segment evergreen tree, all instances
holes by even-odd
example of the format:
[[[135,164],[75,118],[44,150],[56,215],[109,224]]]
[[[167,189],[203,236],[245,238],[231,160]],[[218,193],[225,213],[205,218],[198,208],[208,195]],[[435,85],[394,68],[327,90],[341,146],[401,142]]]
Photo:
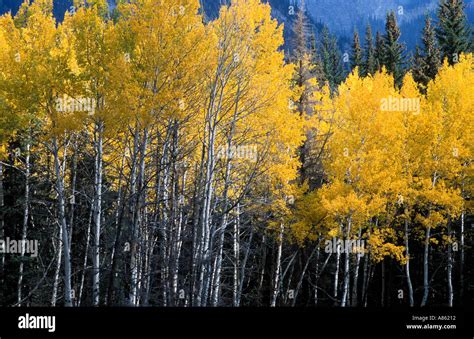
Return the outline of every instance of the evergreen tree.
[[[375,60],[375,66],[377,70],[380,70],[384,64],[383,55],[384,57],[384,40],[380,32],[376,32],[375,50],[374,54]]]
[[[443,59],[448,57],[448,60],[451,65],[459,61],[459,54],[469,51],[471,47],[471,33],[469,28],[464,10],[465,6],[463,0],[441,0],[437,13],[438,21],[438,26],[436,30],[436,35],[438,39]]]
[[[318,85],[319,79],[323,78],[321,65],[317,53],[316,40],[314,32],[311,33],[311,39],[308,39],[311,30],[306,16],[304,10],[299,9],[293,30],[294,32],[294,46],[292,56],[292,62],[295,66],[295,71],[293,77],[293,87],[295,91],[294,108],[300,117],[310,117],[314,115],[314,110],[317,105],[314,99],[314,93],[320,90]],[[321,170],[321,164],[312,160],[311,154],[309,152],[311,143],[315,141],[313,134],[308,131],[306,140],[300,148],[299,153],[301,165],[300,172],[301,182],[311,179],[314,175],[315,170]]]
[[[429,79],[425,73],[426,73],[426,64],[424,58],[423,53],[419,45],[416,45],[414,54],[413,55],[411,59],[411,69],[413,76],[414,80],[421,85],[421,87],[425,86],[429,81]]]
[[[425,87],[428,83],[431,80],[435,77],[441,64],[440,55],[440,51],[436,39],[435,31],[430,19],[428,16],[425,21],[425,26],[423,30],[423,35],[422,39],[423,43],[423,47],[421,48],[417,45],[412,67],[414,79]]]
[[[310,54],[312,59],[313,69],[313,73],[317,80],[319,85],[322,87],[327,80],[325,76],[323,68],[320,54],[318,50],[317,43],[316,34],[315,36],[314,30],[311,35],[310,42]]]
[[[321,46],[320,50],[322,63],[324,74],[332,90],[335,90],[337,86],[341,83],[344,78],[344,72],[342,64],[341,55],[338,47],[336,38],[330,33],[326,26],[322,31]]]
[[[377,69],[376,51],[373,44],[373,40],[372,31],[369,24],[366,29],[364,56],[363,65],[361,74],[365,76],[370,74],[371,75],[375,73]]]
[[[357,67],[359,67],[359,74],[361,71],[361,67],[363,64],[363,51],[360,44],[359,33],[355,30],[354,32],[352,48],[351,59],[351,69],[353,69]]]
[[[383,60],[383,64],[386,68],[389,73],[393,74],[396,84],[400,86],[403,78],[404,72],[403,66],[404,64],[404,45],[398,41],[400,40],[401,33],[397,23],[395,12],[391,10],[391,12],[387,14],[386,23],[386,31],[384,37]]]

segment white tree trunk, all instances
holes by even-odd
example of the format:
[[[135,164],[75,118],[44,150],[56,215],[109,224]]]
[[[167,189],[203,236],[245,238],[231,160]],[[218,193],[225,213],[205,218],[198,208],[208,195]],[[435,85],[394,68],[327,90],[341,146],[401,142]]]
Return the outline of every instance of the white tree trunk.
[[[72,306],[71,270],[70,253],[69,236],[67,226],[65,211],[65,201],[64,178],[64,172],[61,168],[59,157],[59,149],[56,137],[53,140],[53,152],[56,180],[56,188],[58,195],[58,218],[62,234],[64,271],[64,306]]]
[[[139,154],[139,127],[137,122],[137,124],[133,138],[133,154],[131,174],[130,173],[131,180],[130,184],[131,188],[130,190],[131,202],[131,215],[132,219],[130,249],[130,282],[129,301],[129,305],[133,306],[137,306],[138,271],[138,255],[137,251],[138,243],[138,235],[139,233],[137,219],[140,212],[138,209],[137,194],[139,189],[137,183],[137,166],[138,168],[137,162]]]
[[[410,263],[411,257],[410,259],[409,240],[409,232],[408,221],[409,220],[405,219],[405,240],[406,256],[407,258],[405,266],[408,289],[409,301],[410,307],[414,307],[414,300],[413,289],[410,272]]]
[[[201,253],[200,287],[197,302],[197,306],[206,306],[207,302],[209,284],[211,272],[211,205],[214,186],[213,187],[215,163],[215,136],[216,128],[214,123],[209,122],[209,127],[208,131],[209,135],[208,142],[208,151],[206,167],[204,197],[204,204],[201,217],[202,222],[201,225],[202,230]],[[214,117],[209,118],[214,120]]]
[[[233,302],[234,308],[238,306],[240,302],[240,298],[239,294],[240,288],[240,283],[239,272],[241,263],[240,262],[240,212],[239,205],[237,205],[236,210],[236,215],[234,223],[234,227],[232,236],[233,240],[233,255],[234,259],[233,276]],[[248,252],[247,250],[244,260],[246,260]]]
[[[95,148],[95,178],[94,182],[95,194],[93,211],[94,228],[93,235],[92,258],[93,269],[92,272],[92,300],[93,306],[99,306],[100,288],[100,242],[102,207],[102,196],[103,156],[103,123],[99,122],[96,126],[95,140],[94,144]]]
[[[238,262],[236,257],[236,268],[240,264],[240,275],[238,271],[236,276],[234,272],[234,278],[238,276],[239,280],[237,286],[237,290],[236,299],[234,302],[234,306],[238,307],[241,303],[242,293],[245,277],[245,272],[247,264],[248,259],[250,254],[252,242],[255,231],[254,227],[251,226],[251,229],[248,243],[242,263]],[[236,209],[236,218],[237,218],[234,231],[234,241],[237,243],[234,247],[234,256],[239,256],[240,250],[240,204],[237,204]]]
[[[429,295],[430,284],[429,283],[429,252],[430,240],[431,228],[429,225],[426,230],[424,246],[423,267],[423,296],[421,304],[421,307],[426,306]]]
[[[334,275],[333,294],[335,300],[337,300],[338,295],[339,279],[340,262],[341,252],[338,246],[336,249],[336,267]]]
[[[352,296],[351,305],[355,307],[356,306],[358,305],[358,289],[359,271],[361,258],[361,254],[359,251],[363,249],[357,249],[359,250],[356,254],[356,262],[354,270],[353,282],[352,291]],[[358,240],[361,241],[361,229],[359,228],[358,236]]]
[[[345,246],[345,258],[344,275],[343,296],[342,294],[341,306],[344,307],[348,304],[349,292],[350,270],[350,259],[349,246]],[[348,242],[350,239],[351,228],[351,224],[352,222],[351,217],[349,217],[346,232],[346,236],[345,238]]]
[[[280,291],[281,275],[281,260],[282,254],[283,240],[284,230],[284,226],[283,222],[280,226],[280,230],[277,242],[278,242],[278,247],[275,273],[273,285],[273,290],[270,307],[274,307],[276,306],[276,302]]]
[[[88,256],[89,252],[90,237],[91,233],[92,216],[93,212],[92,209],[91,209],[88,221],[88,225],[87,229],[86,240],[83,263],[82,268],[80,283],[77,297],[77,301],[76,303],[78,307],[79,305],[80,307],[82,298],[84,283],[87,267]]]
[[[453,302],[454,296],[453,289],[452,276],[453,264],[452,243],[448,244],[447,263],[447,272],[448,294],[448,306],[451,307],[453,306]],[[447,230],[448,232],[448,236],[451,237],[452,235],[451,226],[451,222],[452,221],[448,220]]]
[[[62,238],[62,233],[63,229],[59,226],[59,231],[57,245],[56,261],[56,265],[53,285],[53,289],[51,301],[51,306],[56,306],[57,298],[58,291],[59,287],[60,276],[62,263],[62,257],[63,245],[61,240]],[[54,243],[54,238],[52,240]]]
[[[24,212],[22,230],[21,238],[24,242],[27,237],[27,232],[29,215],[30,193],[30,187],[29,183],[30,177],[30,143],[28,139],[26,147],[25,164],[25,177]],[[21,257],[19,269],[19,275],[17,283],[17,300],[18,306],[21,306],[22,294],[23,273],[24,267],[24,263],[23,261],[25,248],[22,245],[21,252]]]

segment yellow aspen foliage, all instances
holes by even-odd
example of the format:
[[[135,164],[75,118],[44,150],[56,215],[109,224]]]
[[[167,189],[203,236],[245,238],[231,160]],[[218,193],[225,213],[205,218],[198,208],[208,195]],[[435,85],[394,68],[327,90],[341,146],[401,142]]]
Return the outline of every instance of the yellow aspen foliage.
[[[328,176],[327,183],[316,193],[309,194],[297,204],[297,208],[293,213],[294,230],[298,239],[314,239],[316,233],[326,237],[353,237],[360,228],[365,229],[373,260],[380,261],[386,256],[391,256],[402,263],[406,260],[403,253],[405,247],[397,244],[403,239],[396,233],[398,223],[407,220],[409,225],[419,226],[422,232],[428,228],[446,227],[448,222],[459,217],[463,207],[462,187],[466,195],[469,190],[468,175],[472,172],[473,66],[472,55],[462,56],[459,63],[453,66],[444,65],[435,79],[429,84],[426,97],[421,94],[411,74],[406,75],[400,90],[396,90],[391,76],[383,70],[361,79],[356,69],[338,89],[338,94],[331,98],[323,92],[315,93],[324,114],[313,117],[311,123],[319,131],[330,133],[324,166]],[[343,234],[349,223],[353,234]],[[305,210],[317,204],[323,208],[313,208],[312,213]],[[431,238],[430,242],[435,243],[437,239]]]
[[[399,246],[395,245],[398,239],[396,234],[394,230],[389,228],[385,228],[381,229],[375,229],[368,239],[368,246],[370,246],[371,259],[377,263],[381,261],[386,257],[391,257],[398,261],[401,264],[405,264],[407,259],[404,255],[404,246]]]
[[[268,191],[274,195],[273,207],[282,214],[286,210],[288,197],[296,195],[295,186],[291,183],[296,179],[299,161],[295,151],[303,142],[303,119],[293,112],[288,104],[293,93],[290,87],[293,69],[291,65],[285,65],[283,53],[279,49],[283,42],[283,27],[278,25],[277,21],[271,18],[271,9],[269,5],[263,4],[256,0],[242,0],[233,2],[231,6],[222,8],[218,19],[210,24],[216,38],[218,56],[209,77],[213,82],[212,73],[217,74],[223,69],[221,76],[227,86],[217,89],[222,90],[223,100],[217,117],[220,131],[217,138],[217,147],[226,147],[230,130],[234,139],[239,143],[236,147],[253,147],[256,151],[256,162],[236,159],[231,166],[237,166],[237,173],[246,173],[248,177],[258,168],[260,189]],[[249,143],[244,140],[254,141]]]
[[[460,267],[460,283],[464,283],[462,270],[470,239],[465,222],[473,216],[474,55],[462,54],[454,65],[446,61],[426,87],[417,83],[416,69],[406,74],[401,84],[384,68],[368,72],[372,51],[367,51],[367,65],[356,67],[337,88],[322,83],[323,73],[339,73],[330,51],[320,61],[315,37],[308,47],[304,12],[299,12],[294,31],[298,47],[285,53],[284,26],[273,17],[270,3],[260,0],[234,0],[220,7],[216,17],[207,18],[199,0],[120,0],[112,10],[107,0],[75,0],[60,22],[53,16],[53,0],[24,0],[16,15],[9,13],[0,16],[0,172],[2,203],[16,225],[5,224],[6,233],[54,240],[44,253],[56,267],[40,279],[52,286],[51,304],[61,299],[67,307],[91,300],[94,306],[105,304],[199,306],[248,303],[242,292],[248,289],[265,303],[270,285],[272,306],[297,301],[283,295],[284,289],[314,293],[315,300],[353,306],[366,301],[374,274],[381,281],[385,304],[385,264],[402,264],[412,305],[420,287],[412,286],[411,272],[422,263],[423,271],[413,273],[413,283],[423,282],[423,303],[430,297],[432,271],[438,261],[430,259],[430,249],[447,255],[448,295],[453,298],[452,272]],[[17,301],[33,303],[45,297],[30,282],[40,274],[25,274],[36,259],[6,262],[8,272],[18,269]],[[336,42],[325,32],[321,48],[328,49]],[[23,220],[21,231],[16,229],[17,220]],[[369,29],[367,45],[372,45]]]

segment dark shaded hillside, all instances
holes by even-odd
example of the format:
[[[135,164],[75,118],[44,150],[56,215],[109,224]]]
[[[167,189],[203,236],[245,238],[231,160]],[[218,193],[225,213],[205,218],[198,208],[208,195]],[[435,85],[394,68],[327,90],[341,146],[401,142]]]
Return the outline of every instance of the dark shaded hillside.
[[[383,1],[379,0],[306,0],[306,5],[311,22],[315,28],[316,32],[320,32],[322,25],[327,25],[339,38],[340,47],[345,50],[349,47],[352,34],[354,28],[363,34],[367,23],[371,24],[374,32],[378,30],[383,32],[385,21],[385,14],[387,10],[396,10],[403,6],[403,15],[398,15],[402,35],[401,39],[407,46],[409,51],[413,50],[420,37],[425,15],[434,15],[438,0],[405,0],[398,2],[390,0]],[[291,15],[290,6],[297,7],[301,0],[268,0],[273,10],[273,16],[285,25],[285,39],[290,38],[291,34],[290,28],[295,16]],[[217,17],[220,6],[231,0],[200,0],[205,11],[207,20],[211,20]],[[54,0],[54,12],[57,19],[62,20],[65,12],[72,4],[72,0]],[[15,14],[23,0],[0,0],[0,14],[11,11]],[[465,2],[468,19],[472,24],[474,18],[474,0],[469,0]],[[109,0],[109,3],[114,4],[115,0]]]

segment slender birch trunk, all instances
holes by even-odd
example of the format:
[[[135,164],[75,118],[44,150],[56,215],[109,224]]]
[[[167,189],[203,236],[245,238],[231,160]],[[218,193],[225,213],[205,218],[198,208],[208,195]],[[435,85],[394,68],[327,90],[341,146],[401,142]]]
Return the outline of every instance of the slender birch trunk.
[[[218,253],[215,270],[215,285],[213,289],[213,305],[217,306],[219,299],[221,275],[222,259],[225,233],[228,221],[228,211],[229,206],[228,197],[228,192],[230,184],[231,163],[232,159],[231,151],[238,114],[240,108],[239,103],[241,92],[240,83],[237,88],[234,111],[229,133],[227,137],[226,165],[224,182],[223,203],[223,212],[222,221],[220,227],[220,237],[218,243]],[[234,302],[236,298],[236,289],[234,289]],[[234,272],[238,272],[236,268]]]
[[[341,253],[339,249],[340,248],[337,248],[336,259],[336,267],[334,275],[333,294],[335,299],[337,299],[338,295],[339,279],[340,261]]]
[[[349,290],[350,272],[350,250],[347,245],[346,247],[345,245],[345,257],[344,274],[344,278],[343,293],[341,302],[341,306],[345,308],[348,303]],[[346,244],[348,244],[349,239],[350,241],[351,226],[352,220],[349,216],[346,231],[346,235],[345,239],[347,240]]]
[[[160,210],[157,212],[159,228],[159,233],[161,237],[160,246],[160,274],[162,301],[162,306],[168,306],[170,297],[169,284],[169,266],[170,262],[169,255],[169,250],[172,234],[172,228],[169,221],[169,188],[171,160],[169,144],[172,126],[169,122],[167,129],[161,152],[161,157],[159,165],[157,183],[156,194],[163,203],[162,209],[157,201],[156,207]]]
[[[261,265],[261,269],[259,275],[259,281],[258,292],[260,296],[262,291],[265,274],[266,261],[267,257],[267,251],[265,245],[263,248],[263,252],[261,256],[262,258]],[[262,244],[266,244],[266,238],[265,234],[262,234]]]
[[[129,305],[133,306],[137,306],[137,296],[138,274],[138,255],[137,251],[138,243],[137,244],[139,231],[137,224],[137,220],[139,211],[137,209],[137,197],[139,188],[137,188],[137,176],[138,166],[137,162],[139,154],[139,127],[138,122],[133,137],[133,152],[132,167],[130,177],[130,212],[132,220],[131,227],[130,252],[130,282],[129,301]]]
[[[192,246],[192,258],[190,267],[191,271],[191,280],[190,285],[192,306],[198,306],[200,302],[199,287],[198,277],[200,274],[201,247],[202,229],[198,226],[201,224],[200,221],[202,202],[203,172],[205,160],[205,146],[203,142],[200,162],[199,166],[195,165],[195,171],[199,174],[195,181],[193,197],[193,212],[192,237],[193,241]]]
[[[73,145],[73,150],[71,172],[71,184],[70,182],[71,190],[71,194],[69,200],[69,206],[70,204],[69,213],[69,244],[72,244],[72,240],[74,229],[75,206],[76,202],[76,193],[77,171],[77,139],[73,136],[74,140]],[[77,305],[77,296],[75,292],[74,287],[71,292],[72,294],[72,303]]]
[[[102,206],[102,187],[103,165],[103,123],[99,121],[96,125],[95,142],[94,141],[95,150],[95,170],[94,187],[95,193],[93,213],[94,227],[92,253],[92,262],[93,266],[92,273],[92,300],[93,306],[99,306],[100,288],[100,238],[101,228]]]
[[[364,274],[362,292],[362,299],[364,307],[367,307],[367,302],[368,288],[370,281],[371,277],[372,265],[370,261],[371,255],[371,248],[369,243],[367,250],[364,263]],[[368,232],[368,239],[370,239],[372,228],[372,223],[369,223]],[[379,226],[378,225],[378,219],[376,219],[375,222],[375,227]]]
[[[423,295],[421,303],[421,307],[426,306],[428,300],[430,287],[429,274],[429,252],[430,242],[431,230],[431,226],[428,226],[426,230],[425,237],[424,245],[423,268]],[[432,188],[434,188],[437,182],[438,174],[435,172],[433,176],[432,183]]]
[[[30,194],[30,143],[28,139],[26,147],[25,164],[25,178],[24,211],[21,238],[24,243],[27,237],[27,232],[29,216]],[[17,300],[18,306],[21,306],[22,294],[22,290],[24,263],[24,254],[25,248],[23,245],[21,248],[21,256],[19,270],[19,275],[17,283]]]
[[[316,260],[316,264],[315,271],[316,279],[314,287],[314,304],[317,305],[319,300],[318,291],[319,285],[318,287],[320,273],[319,262],[319,261],[321,254],[320,244],[318,244]],[[321,239],[321,234],[319,234],[318,238]],[[328,254],[327,261],[330,256],[330,254]]]
[[[219,301],[220,297],[221,281],[221,277],[222,261],[224,244],[225,230],[228,224],[228,220],[227,213],[225,213],[222,218],[220,225],[220,231],[219,233],[217,253],[214,263],[212,285],[212,306],[218,306]]]
[[[215,122],[213,123],[209,122],[208,152],[205,179],[204,202],[201,219],[202,221],[202,228],[203,236],[201,242],[201,258],[200,285],[198,301],[198,306],[207,306],[208,290],[211,273],[211,206],[214,186],[213,183],[214,179],[215,155],[215,132],[216,134]],[[213,121],[216,118],[212,117]]]
[[[240,284],[239,271],[241,263],[240,260],[240,215],[239,206],[237,206],[236,211],[236,216],[234,222],[234,227],[232,236],[233,242],[233,255],[234,259],[233,282],[233,304],[235,308],[240,302],[240,298],[239,294]],[[246,255],[247,257],[248,252],[247,250]],[[248,258],[246,257],[243,259],[245,260]]]
[[[58,217],[60,226],[62,233],[64,272],[64,306],[72,306],[71,277],[70,247],[65,211],[65,201],[64,178],[64,174],[59,161],[59,149],[56,137],[53,140],[53,152],[56,180],[56,188],[58,195]]]
[[[358,285],[359,279],[359,272],[361,257],[361,253],[359,252],[363,249],[359,248],[356,254],[356,258],[355,260],[356,262],[354,270],[353,282],[352,291],[351,305],[355,307],[356,306],[358,305],[358,291],[359,283]],[[361,229],[359,228],[358,236],[358,240],[361,241]]]
[[[428,226],[425,233],[424,249],[423,264],[423,295],[421,303],[421,307],[424,307],[427,303],[427,299],[428,301],[430,287],[429,282],[429,248],[430,242],[431,226]]]
[[[450,243],[448,244],[447,255],[447,272],[448,294],[448,305],[449,307],[453,307],[453,298],[454,300],[453,286],[452,277],[453,263],[452,244]],[[452,237],[451,221],[449,220],[448,219],[447,229],[448,233],[448,237]]]
[[[62,240],[61,242],[63,229],[59,226],[58,235],[57,247],[56,260],[56,265],[54,277],[53,288],[51,302],[51,306],[56,306],[57,298],[58,291],[59,287],[60,276],[62,263],[62,259],[63,255],[62,256],[63,247]],[[53,241],[54,243],[54,238]]]
[[[179,276],[179,264],[180,262],[182,245],[183,241],[182,236],[184,221],[184,213],[183,209],[184,203],[184,196],[186,188],[186,168],[183,171],[181,186],[181,192],[178,198],[178,212],[177,231],[176,240],[174,244],[174,251],[172,275],[172,283],[173,293],[175,297],[175,301],[175,305],[178,306],[179,302],[179,298],[176,298],[178,294]]]
[[[148,128],[145,127],[143,131],[143,137],[140,143],[140,154],[138,172],[138,190],[136,193],[134,226],[134,240],[135,244],[134,249],[135,265],[134,267],[135,271],[135,282],[134,287],[135,305],[139,305],[141,301],[141,292],[143,285],[142,267],[144,258],[142,232],[142,228],[145,223],[143,219],[146,214],[143,210],[146,199],[146,185],[145,181],[146,169],[146,165],[145,161],[148,144]]]
[[[284,225],[283,222],[280,226],[280,230],[279,235],[277,240],[278,244],[277,256],[275,273],[274,277],[272,297],[270,307],[275,307],[276,306],[276,302],[280,291],[281,277],[281,262],[283,242],[284,229]]]
[[[414,301],[413,288],[411,279],[410,268],[410,262],[411,258],[410,258],[409,237],[409,229],[408,220],[409,219],[405,218],[405,238],[406,258],[406,262],[405,267],[408,290],[410,308],[414,306]],[[407,213],[406,211],[405,214]]]
[[[364,260],[363,272],[362,285],[362,292],[361,301],[364,305],[364,307],[366,306],[365,301],[366,291],[366,287],[368,279],[369,261],[369,255],[368,251],[365,255]]]
[[[249,239],[247,247],[245,253],[244,257],[241,263],[239,277],[237,296],[237,298],[235,306],[240,306],[242,298],[242,292],[246,276],[246,270],[248,259],[250,255],[251,247],[254,235],[255,235],[255,231],[254,227],[251,227]],[[238,223],[236,225],[237,229],[235,234],[240,235],[240,212],[237,213],[237,219]],[[240,239],[238,237],[234,238],[238,241],[236,248],[237,251],[240,251]],[[240,205],[238,204],[236,208],[240,211]]]
[[[337,300],[338,295],[339,279],[340,262],[341,252],[339,246],[337,246],[336,249],[336,266],[334,275],[333,294],[335,300]]]
[[[113,302],[114,298],[114,291],[115,281],[117,262],[117,257],[119,254],[120,242],[122,230],[122,221],[124,213],[125,205],[123,202],[123,190],[122,183],[124,175],[123,175],[126,157],[126,150],[122,156],[120,171],[118,182],[118,187],[117,208],[115,212],[115,220],[116,232],[115,237],[114,244],[111,255],[110,263],[111,267],[108,284],[108,290],[106,296],[106,300],[105,304],[109,305]]]
[[[86,272],[87,270],[87,266],[89,250],[90,238],[91,234],[92,218],[93,210],[91,209],[88,221],[88,225],[86,235],[86,241],[82,269],[79,288],[77,299],[77,306],[81,305],[83,290]]]
[[[77,169],[77,141],[75,140],[73,144],[73,150],[71,172],[71,194],[69,204],[70,204],[69,219],[69,242],[71,245],[72,240],[75,212],[76,197]]]
[[[179,301],[178,291],[179,279],[179,265],[181,253],[183,225],[183,211],[182,207],[184,203],[183,198],[184,198],[186,183],[186,171],[185,164],[181,164],[178,160],[179,154],[179,126],[177,121],[174,121],[172,127],[172,178],[171,182],[172,190],[172,198],[171,221],[173,226],[172,239],[169,258],[170,264],[170,280],[172,300],[173,304],[177,306]],[[181,180],[181,184],[180,181],[180,175],[182,175]]]
[[[373,278],[375,273],[376,266],[370,263],[369,264],[369,272],[367,284],[367,289],[365,297],[364,306],[365,307],[367,307],[368,303],[368,289],[370,282]]]

